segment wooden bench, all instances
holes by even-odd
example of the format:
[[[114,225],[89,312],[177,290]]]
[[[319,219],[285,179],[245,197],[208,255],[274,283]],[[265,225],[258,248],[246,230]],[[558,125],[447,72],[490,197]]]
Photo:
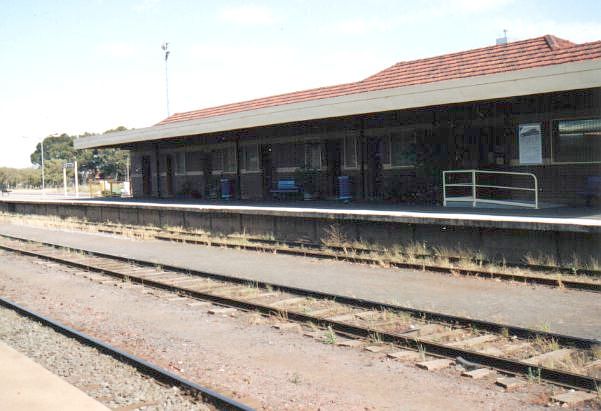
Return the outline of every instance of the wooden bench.
[[[601,176],[588,176],[586,180],[585,189],[580,194],[585,197],[587,206],[591,206],[593,198],[601,198]]]
[[[301,188],[297,186],[295,179],[280,179],[277,183],[277,188],[269,191],[274,195],[274,197],[278,198],[282,195],[291,194],[297,194],[301,192]]]

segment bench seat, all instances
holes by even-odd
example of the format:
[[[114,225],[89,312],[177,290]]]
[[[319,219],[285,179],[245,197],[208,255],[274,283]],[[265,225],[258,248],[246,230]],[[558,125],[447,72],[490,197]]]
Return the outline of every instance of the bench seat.
[[[280,179],[277,183],[277,188],[269,191],[273,194],[293,194],[300,193],[301,189],[296,183],[295,179]]]

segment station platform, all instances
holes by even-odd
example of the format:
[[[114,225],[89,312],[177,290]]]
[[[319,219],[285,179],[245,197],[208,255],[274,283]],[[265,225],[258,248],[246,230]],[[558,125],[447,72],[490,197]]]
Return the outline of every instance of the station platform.
[[[538,209],[496,209],[398,205],[369,203],[341,203],[304,201],[271,203],[243,202],[203,202],[188,200],[164,199],[143,200],[135,199],[63,199],[11,197],[0,199],[0,211],[24,215],[46,215],[64,218],[71,217],[98,223],[109,222],[127,225],[147,225],[159,227],[184,227],[218,236],[235,234],[284,242],[293,241],[320,244],[334,238],[374,248],[400,248],[426,244],[430,249],[458,250],[484,256],[488,260],[522,263],[532,254],[543,260],[554,261],[569,267],[574,261],[588,263],[601,258],[601,210],[593,208],[550,207]]]
[[[528,285],[484,279],[461,277],[416,270],[377,267],[340,261],[326,260],[304,257],[150,240],[135,240],[96,233],[65,231],[12,224],[0,223],[0,233],[36,241],[42,241],[125,257],[141,259],[160,265],[168,265],[236,277],[250,281],[260,281],[359,298],[483,320],[505,323],[509,325],[543,329],[564,334],[601,340],[601,300],[598,293]]]
[[[264,215],[290,217],[300,217],[406,223],[435,224],[545,230],[601,232],[601,207],[571,207],[552,205],[543,205],[540,209],[518,208],[474,208],[462,206],[434,206],[357,202],[345,203],[326,201],[291,201],[267,202],[245,201],[208,201],[179,199],[87,198],[78,199],[74,197],[18,195],[0,198],[0,203],[61,205],[139,209],[207,212],[228,214],[237,213],[251,215]]]
[[[110,409],[94,399],[24,355],[0,341],[0,408],[4,411],[78,411],[82,410],[93,411],[106,411]]]

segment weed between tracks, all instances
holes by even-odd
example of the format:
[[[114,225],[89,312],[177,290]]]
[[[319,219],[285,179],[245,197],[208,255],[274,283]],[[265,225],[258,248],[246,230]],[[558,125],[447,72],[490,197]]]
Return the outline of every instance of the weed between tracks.
[[[527,377],[529,382],[533,383],[537,383],[540,384],[541,382],[541,368],[536,368],[528,367],[528,372]]]
[[[548,271],[536,272],[520,267],[508,267],[505,260],[493,261],[479,250],[469,250],[462,247],[442,247],[430,248],[425,242],[413,242],[386,248],[379,248],[365,241],[350,240],[339,225],[334,224],[324,229],[321,243],[322,247],[316,252],[335,258],[341,258],[388,267],[395,264],[412,265],[425,270],[430,266],[445,268],[457,274],[472,271],[488,273],[498,273],[518,276],[543,277],[555,279],[558,286],[562,287],[565,280],[586,278],[588,281],[601,282],[598,278],[592,279],[581,271],[601,271],[601,260],[592,258],[588,261],[581,261],[574,255],[563,267],[571,267],[572,274],[558,274],[559,263],[552,257],[541,254],[526,254],[523,263],[548,267]],[[175,235],[172,240],[195,242],[216,246],[263,247],[263,251],[277,252],[290,250],[302,252],[306,250],[302,244],[294,245],[276,243],[273,234],[251,235],[245,232],[232,234],[227,236],[217,236],[200,229],[186,228],[179,226],[133,226],[108,222],[104,223],[92,223],[84,219],[34,215],[23,215],[11,213],[0,213],[0,221],[4,221],[26,225],[85,231],[111,233],[137,239],[150,239],[155,238],[170,239],[169,235]]]
[[[331,326],[328,326],[327,330],[324,336],[323,337],[323,342],[327,344],[336,344],[337,340],[337,336],[335,332],[332,330]]]

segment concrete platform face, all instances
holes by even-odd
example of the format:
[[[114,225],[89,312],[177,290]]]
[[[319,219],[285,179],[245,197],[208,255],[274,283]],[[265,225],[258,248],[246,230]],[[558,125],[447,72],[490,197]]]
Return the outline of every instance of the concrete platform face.
[[[230,276],[252,281],[262,281],[353,297],[484,320],[499,322],[514,326],[548,328],[553,332],[601,340],[601,300],[598,293],[519,284],[482,279],[461,277],[415,270],[376,267],[345,262],[276,254],[167,242],[155,240],[131,240],[94,233],[69,232],[6,224],[0,224],[0,232],[29,239],[54,243],[122,256],[128,256],[163,265],[168,265]]]
[[[109,409],[70,384],[4,343],[0,342],[0,405],[3,411],[78,411],[82,410],[93,411],[105,411]]]
[[[438,206],[419,206],[398,204],[358,203],[344,204],[328,202],[257,202],[231,201],[226,203],[204,202],[196,200],[132,199],[68,199],[62,200],[27,196],[21,197],[13,196],[9,198],[0,198],[0,209],[8,210],[18,203],[41,204],[49,205],[48,213],[52,213],[49,207],[59,204],[66,204],[107,207],[137,207],[145,209],[173,209],[215,213],[281,216],[352,220],[469,226],[560,231],[587,232],[601,232],[601,208],[578,208],[560,207],[535,210],[518,208],[512,209],[445,208]]]
[[[306,241],[316,243],[326,241],[333,226],[350,242],[356,241],[382,248],[398,248],[416,243],[428,245],[431,249],[460,250],[481,254],[488,259],[513,263],[524,263],[528,254],[547,260],[555,260],[571,267],[574,259],[584,264],[601,258],[601,212],[593,209],[497,210],[391,206],[364,204],[373,208],[361,208],[359,204],[337,206],[331,203],[313,203],[311,207],[303,203],[294,203],[290,206],[243,203],[218,204],[162,201],[157,200],[152,202],[104,200],[14,200],[0,199],[0,210],[29,214],[32,207],[43,207],[48,215],[73,216],[85,216],[92,221],[110,221],[115,223],[197,228],[215,235],[242,233],[261,236],[271,236],[278,241]]]

